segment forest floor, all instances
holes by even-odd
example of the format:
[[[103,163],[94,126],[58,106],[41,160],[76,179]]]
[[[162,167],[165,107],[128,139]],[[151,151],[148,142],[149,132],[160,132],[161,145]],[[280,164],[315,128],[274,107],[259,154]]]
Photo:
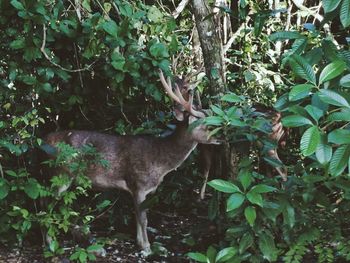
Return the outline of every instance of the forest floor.
[[[149,226],[148,230],[150,242],[153,243],[152,248],[155,254],[145,258],[135,244],[135,227],[133,222],[129,223],[127,228],[115,230],[105,230],[104,226],[109,223],[102,220],[92,229],[92,234],[97,238],[103,237],[105,242],[105,257],[98,256],[96,262],[126,262],[130,263],[147,262],[189,262],[185,254],[192,251],[205,251],[209,245],[218,241],[217,230],[214,224],[208,220],[206,214],[198,215],[198,211],[166,212],[150,210],[148,217]],[[69,257],[64,255],[55,259],[45,259],[43,256],[43,251],[41,247],[41,234],[38,233],[36,242],[30,241],[24,242],[23,248],[15,248],[9,249],[4,247],[0,247],[0,262],[13,263],[26,263],[59,262],[66,263],[70,262]],[[64,244],[65,250],[67,255],[71,254],[74,247],[70,245],[69,236]]]

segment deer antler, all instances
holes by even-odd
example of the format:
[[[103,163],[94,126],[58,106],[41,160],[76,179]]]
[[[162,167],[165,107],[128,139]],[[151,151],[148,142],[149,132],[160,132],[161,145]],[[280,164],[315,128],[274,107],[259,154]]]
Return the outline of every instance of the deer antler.
[[[171,86],[170,78],[168,78],[168,82],[166,81],[163,73],[161,69],[159,72],[159,76],[162,84],[171,99],[172,99],[177,103],[183,106],[187,112],[188,112],[192,115],[198,118],[203,118],[206,116],[203,112],[195,110],[193,107],[193,95],[192,92],[189,96],[189,100],[187,101],[186,101],[181,93],[179,88],[178,85],[175,85],[175,94],[173,91],[172,84]]]

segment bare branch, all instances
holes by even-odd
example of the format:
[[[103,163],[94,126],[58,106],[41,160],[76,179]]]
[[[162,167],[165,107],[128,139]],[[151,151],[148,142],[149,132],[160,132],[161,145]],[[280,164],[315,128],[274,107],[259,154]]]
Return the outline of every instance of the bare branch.
[[[176,8],[174,12],[173,11],[172,16],[176,19],[184,9],[188,3],[190,1],[188,0],[182,0]]]
[[[77,72],[85,71],[89,70],[92,66],[94,64],[98,61],[97,60],[92,63],[84,68],[80,69],[71,69],[65,68],[58,64],[54,62],[50,56],[49,56],[45,50],[46,40],[46,26],[47,25],[43,24],[43,39],[42,44],[40,49],[43,54],[48,61],[53,65],[65,71],[74,73]]]

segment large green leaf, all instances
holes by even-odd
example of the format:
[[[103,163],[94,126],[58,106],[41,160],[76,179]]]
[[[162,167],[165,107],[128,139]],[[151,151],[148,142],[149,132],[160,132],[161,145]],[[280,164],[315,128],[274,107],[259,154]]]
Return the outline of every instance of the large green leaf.
[[[335,144],[350,144],[350,130],[342,129],[338,129],[334,130],[328,134],[328,141]]]
[[[324,114],[324,112],[322,110],[315,106],[311,105],[307,105],[305,108],[305,109],[308,113],[316,122],[316,124],[319,120]]]
[[[268,185],[262,184],[258,184],[260,185],[253,186],[250,190],[250,192],[259,193],[267,193],[272,192],[277,190],[276,188]]]
[[[217,263],[224,262],[232,258],[237,252],[237,248],[233,247],[229,247],[221,250],[217,253],[215,261]]]
[[[342,2],[340,12],[340,19],[343,26],[345,28],[349,26],[350,26],[350,0],[342,0]]]
[[[320,137],[320,132],[317,126],[312,126],[305,131],[301,139],[300,146],[301,151],[303,155],[308,156],[314,153],[315,152],[320,141],[321,135]]]
[[[342,145],[335,151],[331,160],[329,170],[330,170],[330,174],[334,176],[338,176],[344,171],[347,166],[349,162],[350,150],[350,145]]]
[[[340,79],[340,83],[339,83],[342,87],[349,88],[350,88],[350,74],[348,74],[344,76]]]
[[[24,187],[24,191],[29,197],[33,199],[37,199],[39,195],[40,187],[40,186],[37,181],[31,178],[29,178],[29,179],[25,186]]]
[[[187,253],[187,256],[190,258],[199,262],[207,263],[208,262],[207,259],[206,255],[203,254],[198,252],[189,252],[191,253]]]
[[[287,40],[291,39],[295,39],[306,38],[297,31],[279,31],[281,32],[276,32],[271,34],[269,37],[270,40],[272,41]]]
[[[255,192],[249,191],[246,196],[250,203],[258,205],[261,207],[263,207],[263,199],[261,194]]]
[[[226,193],[234,193],[241,192],[241,190],[239,188],[239,187],[232,183],[221,179],[215,179],[209,182],[208,181],[208,185],[219,191]]]
[[[282,122],[283,126],[288,127],[299,127],[307,125],[313,125],[312,121],[308,119],[305,117],[298,115],[290,115],[283,118],[282,117]]]
[[[233,93],[228,93],[230,94],[226,94],[220,99],[223,101],[231,102],[232,103],[241,102],[243,101],[242,97],[237,95]]]
[[[256,211],[254,207],[250,206],[246,207],[244,212],[245,216],[246,219],[248,223],[252,226],[254,225],[256,218]]]
[[[336,92],[331,90],[325,89],[321,89],[319,93],[318,94],[319,98],[324,102],[331,105],[340,106],[344,106],[348,108],[350,108],[350,106],[347,100],[342,96]]]
[[[25,8],[21,2],[16,0],[11,0],[11,2],[10,2],[12,6],[16,8],[18,10],[25,10]]]
[[[221,126],[223,124],[224,120],[222,117],[218,116],[209,116],[204,119],[204,121],[206,125],[215,126]]]
[[[340,79],[339,83],[340,85],[341,86],[345,88],[350,88],[350,74],[348,74],[346,75]]]
[[[343,109],[339,112],[335,112],[330,114],[327,118],[327,121],[333,121],[337,122],[346,121],[350,121],[350,109],[344,108],[346,109]]]
[[[105,31],[112,36],[117,36],[118,32],[118,26],[113,20],[109,20],[109,21],[104,22],[102,26]]]
[[[339,4],[342,1],[340,0],[322,0],[322,2],[325,13],[328,13],[336,9]]]
[[[332,155],[332,148],[331,146],[327,144],[325,137],[326,136],[322,136],[321,140],[316,149],[316,157],[319,163],[323,164],[323,165],[328,163],[331,159]]]
[[[264,258],[270,262],[273,262],[277,260],[277,255],[278,255],[273,236],[268,232],[267,231],[265,232],[261,232],[259,235],[259,246],[260,250],[262,253]]]
[[[316,85],[316,77],[311,65],[302,57],[298,55],[295,54],[294,56],[293,54],[289,60],[289,62],[292,68],[293,72],[302,78],[310,82],[315,85]]]
[[[226,211],[228,212],[240,207],[243,203],[245,199],[245,196],[243,194],[239,193],[233,193],[227,200],[227,207]]]
[[[320,84],[321,84],[334,78],[338,76],[346,69],[346,65],[344,61],[340,60],[338,60],[331,63],[324,68],[321,73],[319,79]]]
[[[247,250],[245,249],[247,249],[253,245],[254,239],[252,235],[248,232],[246,232],[242,237],[239,242],[239,253],[242,254]]]
[[[8,194],[10,189],[8,185],[8,183],[5,179],[1,178],[0,179],[0,200],[5,198]]]
[[[289,93],[289,100],[292,101],[296,101],[304,98],[310,95],[311,90],[313,89],[314,85],[310,84],[301,84],[293,87]]]

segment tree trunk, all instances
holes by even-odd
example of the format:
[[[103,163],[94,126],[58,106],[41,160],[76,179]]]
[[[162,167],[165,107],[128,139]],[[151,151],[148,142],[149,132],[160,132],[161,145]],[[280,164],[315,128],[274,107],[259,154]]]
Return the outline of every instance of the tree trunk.
[[[216,17],[212,15],[212,13],[205,0],[193,0],[193,12],[194,14],[204,60],[206,74],[209,80],[209,92],[211,96],[225,93],[225,72],[223,60],[223,51],[220,30],[220,19],[216,20]],[[214,148],[215,154],[212,153],[213,163],[213,169],[211,169],[214,178],[223,178],[233,177],[237,174],[236,167],[236,157],[237,155],[234,148],[230,147],[230,143],[224,143],[219,151]]]
[[[212,12],[210,10],[205,0],[193,0],[193,10],[195,17],[196,25],[198,32],[199,36],[204,59],[204,63],[207,77],[209,78],[210,95],[216,95],[223,92],[225,88],[224,68],[222,46],[220,34],[220,26],[217,27],[214,20],[214,16],[210,16]]]

